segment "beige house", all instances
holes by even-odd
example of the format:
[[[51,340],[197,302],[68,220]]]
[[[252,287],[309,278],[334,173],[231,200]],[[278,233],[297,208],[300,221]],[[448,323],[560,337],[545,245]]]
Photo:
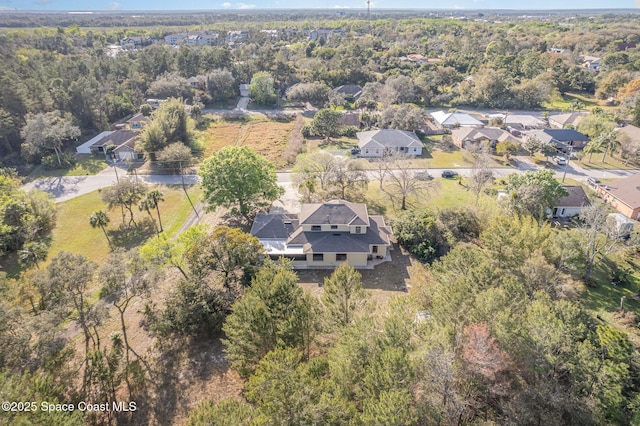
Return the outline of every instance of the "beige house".
[[[628,218],[636,220],[640,220],[640,173],[639,173],[606,185],[599,185],[597,188],[598,195],[602,197],[604,201],[608,203],[614,208]]]
[[[345,262],[355,268],[371,269],[375,264],[391,260],[389,251],[391,247],[390,237],[392,232],[385,222],[383,216],[369,215],[365,204],[353,203],[342,200],[334,200],[321,204],[303,204],[300,214],[257,214],[250,233],[259,239],[268,255],[274,259],[284,257],[292,260],[295,269],[320,269],[333,268]]]
[[[589,114],[585,112],[573,112],[571,113],[551,115],[548,116],[548,120],[550,127],[557,129],[563,129],[569,127],[576,128],[581,120],[585,116]]]
[[[485,145],[489,146],[493,148],[497,143],[506,141],[516,143],[520,143],[520,140],[519,140],[508,132],[499,128],[491,128],[487,127],[483,128],[475,128],[467,127],[452,130],[452,141],[458,147],[467,149],[473,146],[477,147],[481,147]]]

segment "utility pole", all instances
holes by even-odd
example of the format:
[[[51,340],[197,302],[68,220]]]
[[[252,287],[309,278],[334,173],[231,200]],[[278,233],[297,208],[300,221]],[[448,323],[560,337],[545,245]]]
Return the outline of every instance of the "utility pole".
[[[569,145],[569,151],[567,161],[564,167],[562,182],[563,184],[565,181],[566,175],[568,166],[571,159],[572,155],[573,146]]]
[[[184,176],[182,167],[182,163],[180,160],[179,164],[180,168],[180,172],[183,190],[196,216],[196,217],[200,218],[197,210],[195,206],[194,206],[186,188],[184,180]]]

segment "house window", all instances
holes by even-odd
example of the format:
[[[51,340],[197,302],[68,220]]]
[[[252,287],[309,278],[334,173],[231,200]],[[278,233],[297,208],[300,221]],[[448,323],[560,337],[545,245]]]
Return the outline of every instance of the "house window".
[[[418,149],[414,147],[413,150],[413,152],[416,152],[417,150]]]
[[[331,225],[331,229],[334,230],[338,229],[338,226],[336,225]]]
[[[360,232],[361,234],[361,228],[360,226],[356,226],[355,231],[355,233],[359,234]]]
[[[378,253],[378,246],[372,246],[372,253]]]
[[[322,262],[324,259],[324,255],[322,253],[318,254],[314,253],[313,256],[313,261],[316,262]]]
[[[337,255],[336,253],[336,261],[346,261],[347,259],[347,254],[338,253]]]
[[[311,230],[314,231],[321,231],[321,226],[319,225],[312,225],[312,226]]]

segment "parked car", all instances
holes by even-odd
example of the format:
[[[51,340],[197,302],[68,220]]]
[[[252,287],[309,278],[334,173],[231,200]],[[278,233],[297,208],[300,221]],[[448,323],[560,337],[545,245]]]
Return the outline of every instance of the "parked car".
[[[355,147],[350,150],[351,154],[355,156],[356,155],[360,154],[360,148]]]
[[[458,173],[454,171],[450,170],[443,170],[441,175],[442,175],[443,178],[454,178],[458,176]]]
[[[426,171],[419,171],[415,173],[415,178],[419,180],[425,181],[433,179],[433,177],[429,172],[425,170]]]
[[[555,159],[556,164],[562,166],[567,164],[568,162],[567,158],[560,156],[556,156]]]
[[[594,187],[596,187],[600,184],[600,180],[594,177],[590,177],[587,179],[587,183],[591,186]]]

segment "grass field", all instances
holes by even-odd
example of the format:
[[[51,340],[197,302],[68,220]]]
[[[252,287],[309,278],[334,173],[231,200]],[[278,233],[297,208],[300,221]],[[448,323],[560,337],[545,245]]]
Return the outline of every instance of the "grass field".
[[[66,251],[82,254],[89,259],[99,264],[105,263],[110,253],[108,244],[103,231],[99,228],[92,228],[89,223],[88,218],[95,211],[107,208],[101,199],[101,191],[95,191],[83,196],[58,204],[57,224],[51,235],[51,244],[47,258],[47,261],[62,251]],[[135,247],[156,234],[147,212],[140,212],[136,205],[134,209],[135,221],[141,225],[136,229],[121,229],[122,217],[120,208],[114,208],[109,213],[110,221],[107,232],[115,246],[127,249]],[[164,187],[158,187],[164,195],[164,201],[159,205],[165,234],[169,236],[174,236],[190,215],[192,210],[184,192],[180,186]],[[16,276],[22,271],[15,257],[9,257],[3,260],[2,268],[11,276]],[[198,201],[201,191],[199,187],[191,187],[188,192],[194,204]]]
[[[34,180],[39,178],[46,177],[73,176],[95,175],[106,168],[107,164],[104,157],[87,154],[76,154],[77,163],[72,169],[48,170],[41,165],[35,167],[25,180],[26,182]]]
[[[568,110],[572,107],[572,102],[578,101],[582,103],[585,109],[590,109],[594,107],[598,107],[605,108],[605,106],[601,105],[599,101],[591,96],[588,96],[584,94],[576,93],[566,93],[562,96],[553,98],[551,101],[542,103],[543,108],[547,109],[556,110]]]
[[[279,167],[285,166],[284,153],[296,121],[281,122],[269,120],[265,118],[253,118],[249,120],[229,121],[220,121],[212,122],[208,128],[196,132],[196,138],[205,146],[204,159],[223,147],[232,145],[249,146]]]
[[[599,169],[597,170],[606,169],[634,169],[638,166],[631,164],[624,164],[624,162],[610,155],[607,155],[602,163],[603,153],[594,153],[591,159],[591,162],[589,162],[590,158],[590,154],[585,154],[584,156],[578,163],[579,166],[588,169]]]

